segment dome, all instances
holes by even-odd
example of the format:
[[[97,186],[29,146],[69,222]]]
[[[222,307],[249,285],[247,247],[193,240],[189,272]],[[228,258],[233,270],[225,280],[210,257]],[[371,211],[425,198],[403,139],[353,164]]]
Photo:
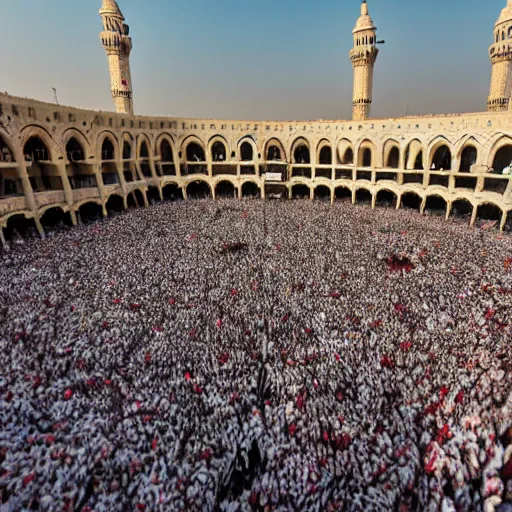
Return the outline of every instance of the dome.
[[[103,0],[102,6],[99,12],[100,15],[107,15],[121,17],[124,21],[124,18],[118,5],[116,1],[117,0]]]
[[[369,16],[368,6],[365,0],[362,1],[361,8],[361,15],[357,21],[353,33],[359,32],[365,30],[376,30],[376,28],[370,15]]]
[[[500,25],[507,22],[512,21],[512,0],[507,0],[507,7],[503,8],[497,21],[495,25],[496,26]]]

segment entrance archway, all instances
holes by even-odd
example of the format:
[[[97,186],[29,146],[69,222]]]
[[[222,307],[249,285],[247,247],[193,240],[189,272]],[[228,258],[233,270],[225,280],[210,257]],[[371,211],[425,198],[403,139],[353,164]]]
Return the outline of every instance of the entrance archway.
[[[101,169],[102,177],[104,185],[113,185],[119,183],[119,179],[117,170],[117,166],[115,160],[115,149],[113,144],[109,137],[106,137],[103,142],[102,147],[101,154],[102,158]]]
[[[167,185],[162,189],[164,200],[174,201],[177,200],[183,200],[183,193],[182,189],[176,184],[172,183]]]
[[[97,188],[97,181],[92,166],[86,165],[85,158],[85,153],[83,148],[79,141],[72,136],[66,144],[66,157],[67,155],[66,172],[70,185],[72,189],[89,188]]]
[[[426,199],[424,211],[432,215],[437,215],[442,216],[446,215],[447,203],[445,199],[438,195],[429,195]]]
[[[477,215],[477,219],[481,221],[497,221],[497,226],[498,228],[501,221],[502,217],[502,211],[499,207],[492,203],[485,203],[478,206]]]
[[[502,174],[505,168],[511,166],[512,162],[512,145],[505,145],[498,150],[494,158],[492,168],[492,172],[496,174]]]
[[[377,193],[375,205],[380,207],[389,208],[395,208],[397,203],[397,196],[395,193],[388,190],[382,190]]]
[[[467,217],[472,215],[473,211],[473,206],[468,200],[464,199],[460,199],[452,202],[451,215],[458,217]]]
[[[153,186],[149,186],[146,194],[148,202],[151,204],[154,204],[160,201],[160,195],[157,187]]]
[[[188,184],[186,190],[188,199],[206,199],[212,197],[210,186],[206,182],[202,181],[195,181],[197,182],[192,182]]]
[[[103,219],[102,207],[98,204],[93,202],[88,202],[80,206],[79,210],[77,215],[82,223],[87,224],[99,221],[99,220]]]
[[[296,184],[298,185],[293,185],[291,189],[291,195],[292,199],[309,199],[310,197],[310,189],[308,186],[300,184]]]
[[[36,192],[40,192],[52,190],[63,190],[63,184],[57,168],[51,161],[51,155],[45,143],[37,136],[31,136],[24,145],[23,151],[27,165],[27,169],[32,189]]]
[[[437,148],[434,154],[432,159],[431,170],[442,170],[446,171],[451,170],[452,158],[451,152],[447,145],[442,145]]]
[[[20,238],[28,238],[33,236],[37,236],[37,230],[36,225],[34,219],[27,219],[24,215],[18,214],[20,215],[14,215],[9,218],[7,222],[7,225],[4,229],[4,235],[6,240],[9,241],[15,240],[19,237]]]
[[[106,209],[109,216],[110,215],[120,213],[124,210],[124,202],[122,197],[116,194],[112,194],[107,201],[106,205]]]
[[[345,187],[338,187],[336,188],[335,189],[335,201],[352,201],[352,191],[349,189]]]
[[[235,187],[231,182],[227,181],[221,181],[216,185],[215,192],[216,198],[237,198],[237,191]]]
[[[471,146],[466,146],[461,154],[461,161],[459,169],[459,172],[465,172],[469,173],[472,166],[476,163],[477,159],[477,151],[475,147]]]
[[[361,188],[356,191],[356,204],[359,204],[368,205],[372,203],[372,195],[367,189]]]
[[[324,185],[318,185],[314,190],[314,198],[318,200],[325,201],[330,201],[331,193],[330,188]]]
[[[69,212],[64,212],[61,207],[54,207],[46,210],[40,219],[41,224],[45,230],[52,230],[58,228],[63,228],[72,226],[71,216]]]
[[[402,208],[409,209],[413,209],[419,211],[421,207],[422,200],[420,196],[413,192],[409,192],[402,195],[401,200],[401,204]]]
[[[256,183],[252,182],[244,182],[241,188],[241,193],[243,198],[260,198],[261,196],[261,191],[259,187]]]

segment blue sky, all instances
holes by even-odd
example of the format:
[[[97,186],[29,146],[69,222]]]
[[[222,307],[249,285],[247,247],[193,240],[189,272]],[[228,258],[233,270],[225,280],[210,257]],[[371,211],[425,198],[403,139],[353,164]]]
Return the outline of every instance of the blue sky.
[[[348,55],[352,42],[351,32],[360,11],[360,0],[126,0],[118,0],[131,32],[133,47],[131,63],[136,113],[233,119],[347,119],[351,114],[352,70]],[[389,117],[403,115],[408,105],[410,114],[479,111],[485,110],[490,78],[488,47],[492,43],[493,25],[507,0],[368,0],[370,12],[378,29],[378,37],[385,40],[376,65],[372,117]],[[53,101],[52,87],[57,87],[60,104],[107,110],[113,110],[106,57],[99,40],[101,0],[3,0],[0,20],[0,89],[15,95]]]

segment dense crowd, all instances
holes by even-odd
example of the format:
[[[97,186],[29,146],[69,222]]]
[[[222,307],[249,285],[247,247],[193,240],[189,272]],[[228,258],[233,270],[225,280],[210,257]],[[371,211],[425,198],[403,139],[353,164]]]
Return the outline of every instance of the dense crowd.
[[[53,232],[44,240],[13,240],[10,252],[0,254],[0,501],[7,510],[76,511],[342,511],[512,511],[512,237],[493,230],[469,229],[465,221],[402,211],[306,201],[195,201],[165,203],[125,212],[107,220]]]

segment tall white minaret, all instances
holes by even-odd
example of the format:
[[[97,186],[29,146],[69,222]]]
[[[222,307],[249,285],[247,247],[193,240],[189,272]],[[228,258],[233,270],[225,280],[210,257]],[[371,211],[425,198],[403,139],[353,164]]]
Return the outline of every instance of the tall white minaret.
[[[363,0],[361,7],[361,14],[353,31],[354,46],[350,53],[350,57],[354,72],[353,95],[353,120],[363,120],[369,118],[371,109],[373,86],[373,71],[379,50],[376,46],[376,28],[369,14],[368,7],[366,0]]]
[[[512,77],[512,0],[507,0],[507,5],[502,11],[495,25],[494,32],[494,40],[489,49],[489,54],[492,65],[492,70],[490,90],[487,106],[487,111],[504,111],[508,110],[511,93]]]
[[[132,115],[134,111],[133,106],[133,96],[129,58],[132,47],[132,41],[129,35],[129,26],[124,23],[125,19],[122,14],[115,0],[103,0],[102,7],[99,12],[102,18],[103,26],[103,30],[100,35],[102,44],[107,54],[110,73],[112,95],[114,99],[116,107],[116,112]]]

